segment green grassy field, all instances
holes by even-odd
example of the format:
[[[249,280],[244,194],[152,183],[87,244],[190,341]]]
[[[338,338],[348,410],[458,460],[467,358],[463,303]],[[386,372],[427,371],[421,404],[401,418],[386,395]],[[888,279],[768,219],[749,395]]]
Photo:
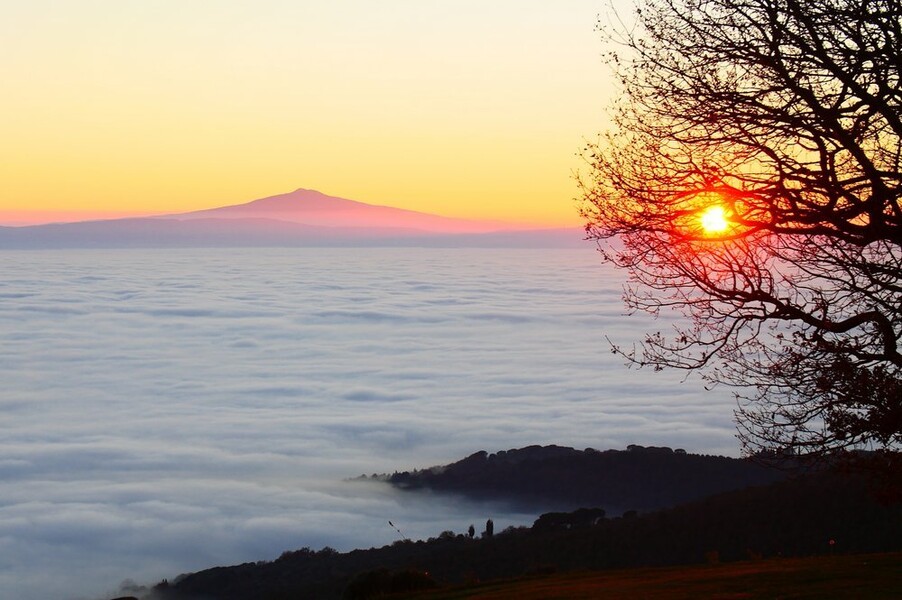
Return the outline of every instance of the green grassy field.
[[[443,589],[404,597],[419,600],[455,600],[459,599],[486,600],[622,599],[637,600],[717,599],[722,600],[769,599],[859,599],[863,600],[902,599],[902,553],[858,555],[749,561],[714,565],[668,568],[655,568],[561,574]]]

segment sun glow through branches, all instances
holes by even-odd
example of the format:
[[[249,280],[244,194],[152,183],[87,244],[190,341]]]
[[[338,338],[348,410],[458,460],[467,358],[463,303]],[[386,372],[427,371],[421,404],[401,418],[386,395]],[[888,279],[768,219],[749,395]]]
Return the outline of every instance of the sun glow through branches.
[[[729,228],[729,224],[724,207],[719,205],[714,205],[705,209],[700,215],[699,219],[703,232],[707,235],[715,235],[723,233]]]

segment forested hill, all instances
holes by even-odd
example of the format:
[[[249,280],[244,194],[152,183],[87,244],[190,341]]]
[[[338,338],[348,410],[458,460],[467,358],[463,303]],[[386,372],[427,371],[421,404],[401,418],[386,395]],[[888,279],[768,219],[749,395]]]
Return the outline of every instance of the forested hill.
[[[426,489],[486,500],[502,500],[528,508],[571,510],[583,506],[601,506],[611,512],[630,510],[647,510],[674,506],[718,493],[772,483],[787,477],[786,471],[746,459],[690,454],[680,449],[631,445],[624,451],[613,450],[599,451],[589,448],[584,450],[552,445],[525,447],[491,454],[481,451],[452,464],[427,469],[372,476],[402,489]]]
[[[902,545],[902,504],[885,505],[875,501],[865,479],[822,472],[765,486],[722,494],[677,508],[616,518],[596,517],[591,523],[562,519],[563,515],[542,515],[531,528],[513,528],[480,538],[447,531],[427,541],[400,540],[382,548],[339,553],[328,548],[316,552],[308,548],[285,552],[278,560],[210,569],[158,584],[150,597],[156,600],[295,600],[299,598],[340,599],[370,598],[424,584],[441,585],[514,577],[551,570],[564,571],[703,563],[765,557],[897,551]]]

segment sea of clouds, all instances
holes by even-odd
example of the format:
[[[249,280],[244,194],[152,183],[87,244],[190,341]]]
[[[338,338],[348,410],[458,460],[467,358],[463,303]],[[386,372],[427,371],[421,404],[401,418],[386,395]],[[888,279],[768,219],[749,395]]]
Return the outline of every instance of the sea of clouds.
[[[284,550],[328,545],[341,550],[390,544],[399,536],[386,522],[390,519],[410,538],[424,538],[494,518],[497,529],[531,522],[537,515],[434,496],[400,494],[379,484],[344,481],[360,474],[427,467],[456,460],[479,450],[495,451],[534,444],[620,449],[631,443],[680,447],[697,452],[738,455],[732,420],[733,402],[727,390],[706,391],[696,377],[683,382],[684,373],[628,370],[605,338],[629,345],[651,329],[670,329],[671,323],[642,315],[626,317],[620,296],[624,274],[601,265],[591,246],[583,250],[375,249],[235,249],[6,252],[0,261],[0,585],[4,597],[26,600],[103,597],[127,578],[146,583],[215,565],[274,559]]]

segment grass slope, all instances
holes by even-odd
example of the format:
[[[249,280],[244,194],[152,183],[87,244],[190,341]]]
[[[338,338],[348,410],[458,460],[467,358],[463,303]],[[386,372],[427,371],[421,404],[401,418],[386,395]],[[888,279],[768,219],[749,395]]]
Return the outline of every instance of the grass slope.
[[[569,573],[445,589],[433,592],[396,597],[420,600],[579,600],[583,599],[630,600],[648,599],[665,600],[700,599],[720,600],[793,599],[864,599],[877,600],[902,598],[902,553],[852,555],[747,561],[725,564],[686,567],[646,568],[599,572]]]

